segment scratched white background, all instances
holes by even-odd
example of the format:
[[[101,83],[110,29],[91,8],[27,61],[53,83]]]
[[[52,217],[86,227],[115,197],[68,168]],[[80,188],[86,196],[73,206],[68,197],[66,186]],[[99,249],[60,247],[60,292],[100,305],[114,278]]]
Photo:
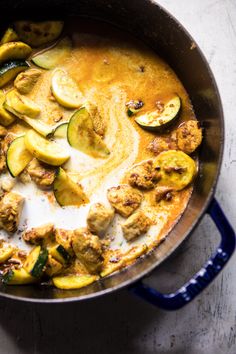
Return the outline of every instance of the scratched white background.
[[[46,306],[18,303],[0,299],[0,354],[37,353],[51,354],[68,353],[76,353],[87,354],[94,353],[109,354],[113,353],[130,354],[168,353],[179,354],[236,354],[236,254],[223,272],[211,286],[193,302],[181,311],[170,313],[156,309],[124,291],[108,297],[82,304]],[[210,64],[218,83],[224,107],[226,124],[226,145],[222,170],[217,190],[217,197],[235,228],[236,228],[236,81],[236,0],[159,0],[159,2],[175,15],[190,32],[203,50]],[[180,285],[201,266],[218,242],[216,230],[209,219],[205,218],[189,240],[175,257],[156,271],[149,281],[159,289],[166,290],[173,289]]]

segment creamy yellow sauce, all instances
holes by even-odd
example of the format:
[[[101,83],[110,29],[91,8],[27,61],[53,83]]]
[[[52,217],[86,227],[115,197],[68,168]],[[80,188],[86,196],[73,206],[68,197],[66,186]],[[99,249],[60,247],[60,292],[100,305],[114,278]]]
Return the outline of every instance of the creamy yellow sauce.
[[[145,103],[140,114],[156,109],[155,102],[165,100],[176,94],[181,98],[182,105],[180,118],[176,122],[177,126],[182,121],[195,118],[190,100],[182,84],[171,68],[155,53],[136,40],[107,25],[86,20],[77,20],[77,22],[67,27],[67,34],[72,40],[73,45],[70,55],[63,61],[58,66],[65,69],[78,84],[86,99],[91,101],[97,105],[100,112],[107,122],[105,141],[111,152],[110,156],[106,159],[97,159],[84,154],[70,147],[66,141],[60,138],[58,142],[70,150],[71,158],[65,165],[65,169],[73,179],[81,183],[90,199],[90,204],[79,208],[73,207],[60,208],[55,201],[52,192],[42,192],[32,183],[26,186],[18,182],[14,188],[25,196],[26,200],[20,228],[38,226],[48,222],[54,222],[56,227],[71,229],[86,225],[86,216],[90,205],[95,202],[101,202],[109,205],[106,196],[106,189],[125,181],[125,174],[134,164],[153,157],[146,147],[158,133],[145,131],[135,122],[133,117],[129,118],[126,112],[127,108],[125,103],[133,99],[140,99]],[[163,201],[157,204],[153,203],[153,191],[145,192],[145,198],[141,206],[152,219],[153,224],[147,234],[130,243],[126,242],[123,237],[120,224],[124,219],[117,214],[108,230],[107,237],[112,238],[111,249],[126,252],[136,246],[141,247],[138,255],[146,251],[141,245],[146,244],[149,249],[158,244],[173,226],[184,210],[191,195],[192,186],[176,194],[171,202]],[[49,124],[54,124],[59,121],[68,121],[74,110],[66,109],[61,106],[53,99],[50,88],[51,82],[52,70],[45,70],[33,90],[28,96],[41,106],[40,119]],[[19,123],[11,129],[18,133],[28,128]]]

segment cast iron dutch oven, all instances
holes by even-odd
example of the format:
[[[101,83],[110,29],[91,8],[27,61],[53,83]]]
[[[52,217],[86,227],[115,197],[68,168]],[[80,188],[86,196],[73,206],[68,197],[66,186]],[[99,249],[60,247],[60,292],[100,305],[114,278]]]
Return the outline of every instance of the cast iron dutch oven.
[[[192,101],[196,115],[204,127],[204,139],[199,152],[200,170],[194,186],[194,191],[187,208],[180,220],[162,244],[152,252],[128,268],[120,272],[80,290],[64,291],[44,286],[32,286],[0,287],[0,295],[11,299],[47,303],[77,301],[89,299],[109,293],[127,286],[135,293],[153,304],[166,309],[171,310],[180,308],[189,302],[207,286],[223,268],[231,256],[235,248],[235,234],[214,197],[214,193],[222,158],[224,139],[224,124],[222,107],[217,87],[212,73],[200,50],[186,30],[173,17],[157,4],[150,0],[33,0],[1,0],[1,8],[2,22],[8,19],[24,19],[35,18],[35,13],[53,20],[55,17],[82,16],[93,17],[113,24],[132,33],[151,47],[169,63],[175,71],[184,85]],[[191,233],[206,211],[212,217],[221,235],[221,243],[210,259],[193,278],[175,293],[163,294],[143,284],[141,279],[148,274],[177,249],[180,245]]]

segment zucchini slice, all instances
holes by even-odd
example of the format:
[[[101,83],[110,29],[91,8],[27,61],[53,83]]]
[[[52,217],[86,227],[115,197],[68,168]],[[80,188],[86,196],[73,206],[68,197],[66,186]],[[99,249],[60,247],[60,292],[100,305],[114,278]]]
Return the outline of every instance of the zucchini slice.
[[[36,118],[39,114],[41,110],[39,106],[30,99],[28,97],[21,95],[15,90],[10,90],[6,95],[6,102],[5,100],[6,105],[11,107],[18,113],[22,115],[25,115],[31,118]]]
[[[46,262],[48,257],[48,253],[47,249],[44,249],[40,246],[36,246],[36,247],[32,249],[32,250],[27,257],[23,267],[29,274],[36,278],[38,278],[42,276]]]
[[[14,27],[21,40],[25,42],[34,47],[38,47],[47,43],[53,41],[59,37],[62,31],[64,25],[64,21],[44,21],[40,22],[24,21],[17,21],[14,23]]]
[[[6,247],[4,247],[0,249],[0,263],[3,263],[7,261],[12,255],[14,251],[14,249],[10,246]]]
[[[52,48],[43,52],[38,54],[31,59],[34,64],[44,69],[50,69],[54,68],[60,63],[67,58],[70,53],[72,47],[72,43],[70,39],[66,37],[61,40]]]
[[[62,289],[68,290],[71,289],[78,289],[89,285],[99,279],[99,277],[94,275],[68,275],[66,276],[58,276],[53,278],[53,283],[57,288]]]
[[[25,143],[26,147],[32,155],[41,161],[54,166],[60,166],[70,158],[70,156],[64,148],[63,148],[58,144],[52,141],[47,140],[43,137],[33,130],[29,130],[25,135]]]
[[[13,141],[10,145],[7,151],[6,161],[8,169],[13,178],[19,175],[25,168],[32,159],[33,157],[30,152],[26,149],[24,140],[24,136],[21,136],[17,138],[13,140]]]
[[[55,136],[53,137],[61,138],[65,138],[67,137],[67,133],[68,123],[63,123],[59,125],[58,124],[57,129],[56,127],[53,135]]]
[[[47,264],[46,262],[45,274],[51,277],[59,273],[60,273],[63,268],[63,265],[55,259],[49,254],[48,257]]]
[[[14,41],[18,41],[19,39],[18,35],[17,34],[13,29],[9,27],[5,32],[1,40],[0,44],[3,44]]]
[[[81,185],[78,184],[71,180],[64,170],[60,167],[55,178],[53,188],[55,197],[59,205],[63,206],[67,206],[71,205],[78,206],[88,203],[89,201],[82,188]]]
[[[139,112],[144,105],[143,101],[139,100],[132,100],[128,102],[127,101],[126,105],[128,109],[127,110],[127,115],[130,117]]]
[[[70,119],[67,131],[67,139],[70,145],[76,149],[81,151],[86,154],[90,155],[94,157],[106,158],[109,156],[110,152],[108,148],[102,139],[99,135],[95,133],[91,117],[89,113],[85,107],[83,107],[75,112]]]
[[[55,259],[59,262],[64,265],[65,264],[70,260],[70,256],[69,254],[62,245],[55,245],[49,249],[49,254]]]
[[[174,121],[177,117],[180,110],[181,105],[181,101],[179,97],[177,95],[174,97],[165,104],[161,105],[162,104],[159,104],[160,108],[158,110],[151,112],[147,112],[146,114],[136,117],[135,120],[141,127],[152,130],[159,130],[167,127],[174,122]]]
[[[3,279],[3,283],[7,285],[16,285],[31,284],[36,282],[37,280],[37,279],[28,273],[24,268],[19,268],[21,269],[11,269],[7,271],[8,272],[4,274]]]
[[[3,106],[5,101],[5,95],[3,91],[1,89],[0,92],[0,124],[6,127],[15,121],[15,116],[7,111]]]
[[[26,43],[20,42],[7,42],[9,43],[2,44],[0,47],[0,63],[6,62],[12,60],[26,59],[30,54],[31,54],[32,50]]]
[[[173,188],[175,190],[182,190],[192,182],[197,172],[196,164],[194,160],[182,151],[171,150],[160,153],[154,161],[154,165],[155,169],[159,171],[161,179],[158,183],[159,186],[165,186]]]
[[[21,60],[13,60],[15,61],[10,61],[3,64],[0,68],[0,87],[2,87],[15,78],[19,72],[26,70],[29,66],[25,61]]]
[[[57,69],[53,72],[51,86],[52,92],[55,98],[58,102],[58,103],[67,108],[76,108],[80,107],[83,103],[84,102],[84,98],[77,84],[68,74],[65,70],[61,69]]]

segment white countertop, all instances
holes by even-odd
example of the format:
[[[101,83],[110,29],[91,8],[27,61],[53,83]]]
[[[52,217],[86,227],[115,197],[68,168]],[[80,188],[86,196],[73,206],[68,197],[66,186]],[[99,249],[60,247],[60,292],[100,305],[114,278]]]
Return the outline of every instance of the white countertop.
[[[157,309],[124,291],[113,295],[83,304],[47,306],[34,305],[0,300],[0,354],[31,353],[48,353],[52,354],[67,353],[136,354],[166,353],[183,354],[236,354],[236,253],[225,269],[208,289],[190,304],[180,311],[170,313]],[[190,32],[205,54],[216,77],[224,107],[226,128],[226,140],[224,158],[216,195],[233,226],[236,230],[236,78],[236,0],[159,0],[159,3],[168,9]],[[150,281],[159,290],[169,290],[181,285],[200,268],[209,255],[216,247],[218,239],[216,230],[209,218],[205,217],[195,232],[175,257],[152,274]],[[170,286],[162,286],[168,282]]]

